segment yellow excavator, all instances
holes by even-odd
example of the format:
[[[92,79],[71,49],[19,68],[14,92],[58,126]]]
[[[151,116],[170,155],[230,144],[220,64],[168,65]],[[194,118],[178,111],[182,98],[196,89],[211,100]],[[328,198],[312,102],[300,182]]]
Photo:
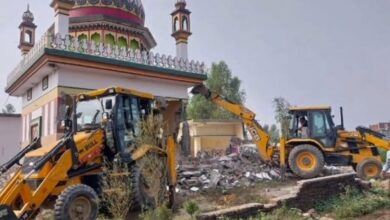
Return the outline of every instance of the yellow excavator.
[[[47,204],[54,203],[55,220],[79,219],[92,220],[97,218],[99,207],[99,192],[101,192],[99,181],[104,172],[103,166],[104,160],[110,161],[117,160],[127,165],[130,174],[132,195],[132,205],[140,207],[153,206],[156,200],[150,189],[160,187],[158,194],[166,193],[166,200],[173,202],[173,195],[176,182],[175,145],[173,136],[167,137],[166,146],[152,146],[145,144],[137,145],[134,140],[139,122],[154,112],[158,114],[156,99],[152,94],[117,87],[97,90],[78,95],[73,104],[73,108],[68,108],[66,120],[62,122],[67,131],[66,135],[55,143],[45,146],[41,146],[40,139],[36,139],[8,162],[0,167],[0,173],[5,173],[13,166],[21,163],[20,167],[6,184],[0,194],[0,220],[22,220],[33,219],[39,211],[39,209]],[[145,175],[152,175],[153,170],[143,171],[139,162],[149,154],[158,155],[158,162],[164,163],[168,174],[152,181],[147,182]]]
[[[257,146],[260,157],[263,162],[271,163],[275,155],[279,154],[278,160],[278,164],[284,171],[288,168],[299,177],[304,178],[312,178],[318,176],[323,169],[325,164],[339,166],[352,166],[356,171],[358,176],[365,179],[379,177],[382,167],[379,149],[390,150],[390,140],[386,139],[384,135],[363,127],[359,127],[354,131],[344,131],[342,107],[340,112],[341,116],[341,125],[336,126],[333,121],[331,113],[331,108],[326,106],[312,107],[291,107],[289,110],[289,118],[290,124],[288,130],[288,134],[280,140],[279,146],[271,146],[269,141],[270,137],[256,120],[256,114],[242,105],[234,103],[207,88],[204,84],[193,87],[191,93],[195,95],[201,95],[212,102],[239,117],[243,121]],[[305,132],[302,131],[304,127]]]

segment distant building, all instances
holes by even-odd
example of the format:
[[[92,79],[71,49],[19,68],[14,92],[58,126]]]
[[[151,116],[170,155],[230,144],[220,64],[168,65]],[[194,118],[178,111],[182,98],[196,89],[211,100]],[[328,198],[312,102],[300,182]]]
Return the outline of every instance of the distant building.
[[[232,138],[236,138],[243,139],[243,128],[241,120],[192,120],[188,122],[191,140],[191,156],[197,157],[199,152],[205,152],[220,151],[224,152],[229,146]]]
[[[22,139],[21,132],[22,128],[21,127],[22,124],[21,119],[21,115],[17,114],[6,114],[0,113],[0,165],[6,162],[13,157],[20,150],[21,144],[21,137]]]
[[[145,25],[145,11],[141,0],[108,1],[104,0],[84,1],[60,0],[52,0],[50,5],[54,10],[53,24],[39,40],[35,35],[37,26],[34,22],[34,16],[29,7],[23,14],[21,23],[19,27],[20,33],[19,46],[22,56],[22,60],[8,76],[7,80],[6,91],[10,96],[22,98],[21,133],[23,146],[29,143],[36,137],[41,137],[43,145],[50,143],[60,138],[64,132],[60,126],[60,121],[63,119],[66,105],[71,105],[71,96],[89,90],[114,86],[119,86],[148,92],[161,97],[165,97],[168,101],[167,112],[165,116],[169,122],[169,129],[174,130],[178,114],[183,116],[188,100],[188,88],[201,83],[207,79],[204,63],[189,60],[187,46],[188,40],[191,35],[190,12],[186,7],[186,0],[176,0],[174,11],[171,13],[172,21],[172,36],[175,40],[177,52],[176,56],[164,55],[151,51],[157,44],[152,34]]]
[[[381,133],[385,135],[390,138],[390,122],[382,122],[377,124],[371,125],[368,127],[373,130]]]

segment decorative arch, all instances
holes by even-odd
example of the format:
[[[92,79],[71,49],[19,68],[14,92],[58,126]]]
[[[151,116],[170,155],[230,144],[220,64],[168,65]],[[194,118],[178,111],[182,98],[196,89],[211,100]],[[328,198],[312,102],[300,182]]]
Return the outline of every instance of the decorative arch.
[[[130,41],[130,48],[136,50],[136,49],[140,49],[140,46],[138,41],[134,39]]]
[[[104,43],[107,44],[111,44],[109,45],[114,46],[116,42],[115,43],[115,38],[113,34],[110,33],[105,35],[105,39]]]
[[[25,43],[29,43],[32,44],[33,42],[33,35],[32,31],[28,30],[27,30],[25,31],[24,32],[24,36],[23,38]]]
[[[127,39],[124,37],[122,36],[118,38],[118,43],[117,44],[120,48],[123,47],[127,47]]]
[[[80,34],[79,36],[78,34],[78,39],[79,41],[88,40],[88,38],[86,34]]]
[[[96,44],[99,44],[101,41],[101,35],[99,33],[95,33],[91,35],[91,39],[93,42],[94,40]]]
[[[175,32],[179,30],[180,29],[179,24],[179,20],[177,16],[174,18],[173,27],[173,31]]]
[[[185,15],[182,20],[182,28],[184,31],[188,31],[189,30],[189,26],[188,19]]]

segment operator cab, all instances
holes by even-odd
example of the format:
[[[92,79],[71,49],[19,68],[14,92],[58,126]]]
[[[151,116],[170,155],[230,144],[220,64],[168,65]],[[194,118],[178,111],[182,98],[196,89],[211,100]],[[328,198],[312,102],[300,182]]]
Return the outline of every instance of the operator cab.
[[[293,107],[289,108],[290,122],[288,135],[288,139],[313,139],[318,141],[322,143],[326,147],[334,147],[336,142],[337,136],[337,132],[338,128],[334,124],[331,113],[331,108],[327,106],[320,106],[318,107]]]
[[[152,112],[154,96],[150,94],[116,87],[94,91],[87,93],[81,94],[78,96],[75,113],[76,117],[72,120],[77,122],[74,128],[77,132],[86,132],[95,130],[101,128],[105,130],[106,136],[106,155],[114,155],[119,154],[122,159],[126,161],[130,160],[130,154],[135,145],[136,134],[138,133],[139,122]]]

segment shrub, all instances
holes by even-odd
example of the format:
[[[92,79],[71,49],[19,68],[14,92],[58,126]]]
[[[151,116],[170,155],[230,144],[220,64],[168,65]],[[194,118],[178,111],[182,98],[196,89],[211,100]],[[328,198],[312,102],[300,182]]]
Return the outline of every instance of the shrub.
[[[104,207],[108,213],[110,215],[116,219],[125,219],[127,215],[130,210],[132,203],[132,185],[131,176],[126,165],[118,162],[111,163],[105,162],[105,174],[102,179],[102,183],[101,184],[103,197],[102,198],[102,204],[104,204]]]
[[[194,201],[190,200],[191,201],[187,201],[184,205],[184,209],[186,210],[187,214],[189,214],[191,217],[193,219],[195,215],[200,209],[198,204]]]

